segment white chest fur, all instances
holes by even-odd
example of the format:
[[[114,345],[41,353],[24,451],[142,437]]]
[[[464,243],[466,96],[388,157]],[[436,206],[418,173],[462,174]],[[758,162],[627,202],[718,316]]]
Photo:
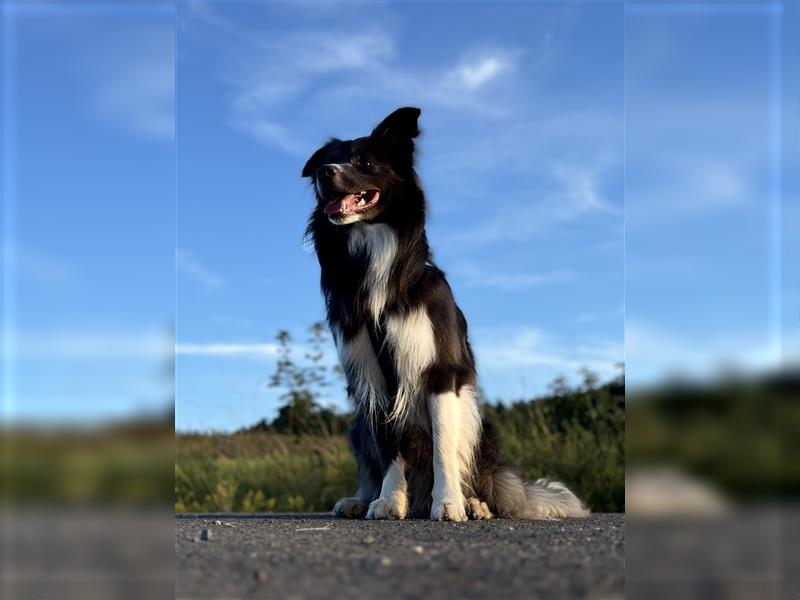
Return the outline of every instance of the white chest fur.
[[[367,296],[368,306],[373,317],[377,322],[386,304],[388,283],[397,253],[397,235],[391,226],[384,224],[376,224],[356,223],[351,229],[348,240],[348,251],[352,257],[364,252],[368,262],[362,289]]]
[[[392,348],[395,370],[397,374],[398,388],[390,418],[402,422],[413,415],[416,407],[425,406],[418,400],[422,392],[421,383],[423,372],[436,360],[436,347],[432,323],[424,306],[420,306],[404,314],[388,315],[386,319],[386,335],[387,343]]]
[[[378,407],[391,408],[390,419],[404,421],[417,412],[414,408],[425,405],[419,401],[422,394],[421,379],[424,372],[436,359],[436,348],[433,327],[424,305],[402,312],[390,312],[385,315],[385,342],[381,352],[391,352],[398,388],[391,404],[386,383],[366,328],[374,325],[365,323],[355,337],[345,343],[340,332],[333,331],[342,364],[350,378],[349,382],[354,390],[356,403],[370,414],[375,414]],[[358,223],[351,229],[348,248],[352,256],[364,252],[368,262],[362,289],[367,298],[369,309],[376,323],[385,309],[388,283],[397,252],[397,235],[390,226],[383,224],[366,224]]]

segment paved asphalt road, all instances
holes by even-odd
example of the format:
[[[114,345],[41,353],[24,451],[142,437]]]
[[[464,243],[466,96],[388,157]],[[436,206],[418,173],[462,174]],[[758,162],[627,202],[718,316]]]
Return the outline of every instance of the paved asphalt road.
[[[624,514],[597,514],[585,519],[554,521],[472,521],[465,523],[443,523],[419,520],[397,521],[342,520],[319,514],[275,515],[184,514],[176,516],[177,598],[345,598],[350,599],[437,598],[622,598],[624,591]]]

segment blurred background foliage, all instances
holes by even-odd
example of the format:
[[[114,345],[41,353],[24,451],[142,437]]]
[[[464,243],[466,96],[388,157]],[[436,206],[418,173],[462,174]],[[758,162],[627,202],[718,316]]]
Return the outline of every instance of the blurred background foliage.
[[[711,484],[731,498],[746,501],[757,501],[797,497],[800,491],[800,436],[800,374],[795,370],[785,370],[757,377],[734,375],[713,382],[699,383],[675,380],[630,394],[628,405],[626,444],[629,468],[676,467]]]
[[[172,437],[172,410],[126,422],[83,429],[7,428],[2,431],[3,458],[0,467],[0,503],[11,504],[147,506],[173,502],[177,512],[234,511],[328,511],[336,501],[356,488],[356,466],[346,437],[351,415],[320,403],[343,387],[340,369],[325,362],[319,349],[326,331],[315,323],[305,344],[297,346],[285,331],[277,334],[281,352],[269,384],[282,390],[282,404],[274,417],[233,433],[185,433]],[[528,480],[546,476],[564,481],[596,512],[625,510],[625,469],[672,467],[705,481],[732,499],[758,501],[797,497],[800,492],[800,462],[789,459],[800,454],[800,374],[786,369],[758,377],[739,375],[704,383],[676,380],[627,394],[621,364],[619,376],[603,383],[585,369],[577,385],[558,377],[544,396],[513,401],[489,401],[479,389],[480,410],[497,435],[503,460],[516,468]]]
[[[0,435],[4,457],[0,464],[0,501],[2,505],[75,507],[82,506],[113,506],[134,508],[163,507],[172,501],[174,442],[172,425],[173,411],[171,406],[163,415],[149,415],[120,423],[89,428],[64,428],[20,427],[4,429]]]
[[[351,494],[356,486],[356,465],[345,436],[352,416],[318,404],[326,390],[342,382],[339,368],[326,366],[320,349],[327,331],[321,323],[312,325],[302,360],[293,358],[293,342],[287,331],[278,332],[279,358],[269,385],[283,389],[283,404],[273,419],[265,419],[235,434],[178,434],[176,445],[175,490],[176,512],[232,511],[328,511],[340,497]],[[525,478],[551,477],[566,482],[595,511],[624,511],[624,442],[625,424],[624,379],[621,373],[615,381],[600,383],[590,371],[582,371],[582,383],[572,387],[564,377],[553,382],[550,395],[513,402],[488,402],[481,393],[481,411],[492,425],[500,442],[502,459],[518,469]]]

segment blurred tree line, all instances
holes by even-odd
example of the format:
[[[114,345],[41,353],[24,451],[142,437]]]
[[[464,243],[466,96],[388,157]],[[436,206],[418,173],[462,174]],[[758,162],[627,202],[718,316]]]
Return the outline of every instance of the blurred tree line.
[[[305,346],[300,348],[302,361],[295,358],[294,340],[288,331],[280,330],[276,336],[278,347],[278,359],[268,386],[285,390],[280,397],[283,402],[276,417],[271,420],[264,419],[243,431],[251,432],[268,432],[301,435],[340,435],[349,429],[351,413],[339,412],[334,407],[320,405],[320,400],[334,384],[343,382],[343,375],[340,365],[326,365],[324,347],[329,340],[327,326],[322,322],[315,322],[309,329]]]
[[[709,383],[676,380],[636,391],[629,403],[627,425],[628,464],[629,468],[676,467],[714,485],[730,497],[747,501],[782,498],[797,498],[800,494],[800,461],[795,459],[800,453],[800,401],[800,373],[794,368],[757,375],[731,374],[726,378]]]
[[[482,414],[493,430],[500,444],[502,458],[519,469],[526,478],[558,477],[582,492],[585,499],[595,510],[621,510],[624,504],[625,389],[623,367],[620,363],[618,376],[608,382],[601,383],[595,374],[586,369],[580,372],[580,383],[572,384],[563,376],[553,380],[548,394],[537,398],[506,402],[489,402],[481,389],[479,393]],[[269,385],[283,390],[281,406],[273,420],[264,419],[242,432],[262,432],[309,436],[339,435],[348,432],[352,414],[320,403],[322,398],[340,393],[329,389],[345,382],[340,367],[326,361],[324,349],[329,340],[326,326],[319,321],[310,327],[305,344],[296,346],[290,334],[284,330],[277,332],[278,360]]]
[[[348,430],[352,413],[339,411],[334,406],[321,406],[320,401],[337,384],[344,386],[343,372],[338,364],[326,364],[324,348],[329,341],[328,327],[322,322],[315,322],[309,329],[305,345],[299,347],[303,361],[295,359],[296,350],[291,334],[285,330],[277,332],[278,358],[275,369],[270,378],[269,386],[285,390],[280,397],[283,403],[272,420],[264,419],[242,431],[259,431],[300,435],[338,435]],[[538,409],[531,400],[490,403],[481,389],[478,394],[484,416],[495,426],[524,434],[524,424],[533,418],[540,420],[551,431],[563,432],[572,427],[602,427],[615,432],[624,431],[624,397],[625,391],[623,366],[620,362],[618,375],[611,381],[601,384],[596,374],[587,369],[580,370],[581,383],[572,386],[565,376],[559,376],[550,385],[550,393],[537,399]]]
[[[704,478],[737,498],[766,498],[799,493],[800,462],[785,459],[796,454],[800,437],[791,434],[800,427],[800,377],[794,372],[695,384],[675,382],[640,391],[628,399],[626,412],[624,365],[620,364],[618,376],[604,382],[588,370],[582,370],[577,384],[562,376],[554,380],[548,392],[538,398],[491,402],[479,389],[481,412],[499,440],[501,460],[517,468],[525,480],[548,477],[565,482],[595,512],[624,511],[626,454],[631,466],[675,466]],[[282,391],[278,414],[232,435],[183,435],[177,437],[176,511],[201,511],[328,510],[338,498],[353,491],[356,475],[355,462],[343,435],[349,428],[351,413],[324,404],[327,399],[344,398],[342,371],[323,352],[330,345],[326,326],[315,322],[303,343],[296,343],[287,331],[278,332],[279,358],[269,384]]]
[[[343,372],[325,350],[331,347],[328,330],[324,323],[313,323],[304,340],[296,340],[285,330],[277,332],[278,359],[268,385],[281,391],[281,405],[276,415],[230,435],[186,435],[178,437],[176,471],[176,511],[225,511],[328,510],[339,497],[352,492],[356,474],[355,462],[344,435],[349,429],[352,413],[335,407],[332,401],[345,397]],[[585,369],[576,385],[562,377],[556,379],[543,397],[512,402],[490,402],[479,389],[480,410],[499,440],[501,459],[516,468],[527,481],[542,477],[556,478],[571,487],[594,511],[624,511],[624,439],[625,425],[624,380],[621,367],[619,377],[602,384],[594,374]]]

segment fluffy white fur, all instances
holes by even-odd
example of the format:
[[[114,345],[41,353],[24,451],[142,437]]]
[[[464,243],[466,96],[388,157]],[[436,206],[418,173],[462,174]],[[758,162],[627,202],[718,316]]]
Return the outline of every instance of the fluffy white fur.
[[[377,322],[385,306],[387,297],[387,283],[395,260],[397,249],[397,236],[394,229],[388,225],[379,223],[375,224],[358,223],[354,225],[350,232],[348,240],[348,249],[352,257],[364,251],[368,257],[369,261],[362,288],[367,292],[370,311]]]
[[[370,504],[366,517],[368,519],[404,519],[408,511],[407,483],[405,476],[405,462],[399,455],[394,461],[384,477],[379,497]]]
[[[489,518],[493,516],[485,502],[477,498],[464,499],[464,484],[470,477],[481,432],[481,421],[473,389],[465,385],[458,394],[450,392],[424,397],[420,384],[423,372],[435,361],[437,351],[432,322],[424,306],[401,312],[386,312],[387,287],[397,253],[397,235],[389,225],[357,223],[350,232],[347,248],[352,256],[364,252],[368,261],[363,287],[371,314],[376,322],[384,315],[386,331],[385,343],[391,348],[399,386],[389,418],[401,424],[412,418],[431,430],[434,454],[433,459],[434,477],[431,518],[438,520],[466,521],[468,505],[473,518]],[[371,419],[389,402],[386,384],[365,324],[353,339],[345,342],[340,331],[334,328],[333,333],[341,364],[353,374],[354,401]],[[506,491],[506,496],[514,498],[525,518],[543,519],[586,515],[587,511],[576,497],[562,484],[541,479],[527,486],[515,476],[509,473],[500,476],[494,484]],[[379,497],[369,504],[366,514],[369,519],[404,518],[409,510],[403,458],[398,457],[385,475]],[[368,498],[360,489],[354,497],[341,500],[333,510],[339,514],[352,515],[363,514]]]
[[[412,411],[424,405],[420,397],[422,391],[420,387],[421,375],[436,359],[436,346],[434,337],[433,326],[424,307],[420,307],[403,314],[388,315],[386,319],[386,339],[393,349],[395,366],[395,371],[398,375],[398,388],[393,409],[390,418],[402,423],[412,415]]]
[[[471,470],[481,426],[477,407],[471,390],[465,387],[460,395],[450,392],[434,395],[429,398],[429,408],[432,426],[434,482],[431,518],[438,520],[467,521],[462,483]]]
[[[523,517],[529,519],[554,519],[568,517],[586,517],[589,512],[575,495],[562,483],[541,478],[535,482],[526,486],[527,498],[527,511]]]
[[[361,486],[354,497],[342,499],[333,510],[337,515],[352,518],[403,518],[408,514],[427,513],[430,500],[432,519],[460,521],[493,517],[542,518],[586,514],[579,500],[562,484],[541,480],[528,485],[510,469],[496,462],[490,435],[485,439],[487,454],[478,473],[475,457],[481,443],[482,425],[473,389],[468,386],[442,393],[447,376],[460,382],[475,382],[474,361],[467,343],[465,326],[442,273],[434,268],[424,232],[425,198],[412,166],[419,108],[402,107],[383,120],[370,136],[351,143],[332,140],[313,154],[301,172],[304,177],[314,177],[318,202],[307,229],[326,275],[321,281],[328,303],[328,318],[358,414],[353,431],[353,445],[359,460]],[[327,215],[328,222],[349,226],[334,234],[324,215],[332,197],[353,184],[381,190],[385,200],[396,202],[393,211],[383,205],[345,214]],[[390,150],[403,150],[404,161],[389,160],[384,169],[365,169],[358,163],[365,153],[379,160]],[[412,468],[428,470],[432,458],[433,472],[416,473],[406,482],[407,467],[398,450],[408,448],[406,459]],[[407,272],[414,273],[424,268],[428,279],[415,282],[392,278]],[[363,264],[363,278],[358,284],[347,278],[336,286],[332,278],[360,271]],[[431,318],[443,320],[435,324],[454,328],[437,340]],[[379,482],[377,474],[393,456],[394,460]],[[418,285],[430,285],[430,295],[419,294]],[[432,446],[433,457],[417,456]],[[368,222],[380,213],[382,223]],[[430,497],[416,497],[431,490]],[[409,297],[395,297],[408,291]],[[345,341],[342,326],[350,339]]]
[[[419,384],[422,372],[436,359],[436,348],[432,324],[423,306],[406,313],[386,314],[386,342],[391,345],[394,355],[395,367],[399,377],[397,394],[390,418],[401,422],[410,417],[412,409],[423,404],[419,402],[421,392]],[[369,260],[363,286],[369,300],[370,311],[376,321],[384,311],[386,300],[386,288],[394,263],[397,247],[397,237],[393,228],[384,224],[369,224],[364,223],[353,226],[348,239],[348,249],[352,256],[364,252]],[[358,398],[368,409],[369,414],[374,414],[376,403],[385,401],[385,385],[366,330],[362,329],[351,344],[337,344],[344,348],[347,360],[354,360],[360,373],[362,367],[366,367],[368,372],[360,376]]]

